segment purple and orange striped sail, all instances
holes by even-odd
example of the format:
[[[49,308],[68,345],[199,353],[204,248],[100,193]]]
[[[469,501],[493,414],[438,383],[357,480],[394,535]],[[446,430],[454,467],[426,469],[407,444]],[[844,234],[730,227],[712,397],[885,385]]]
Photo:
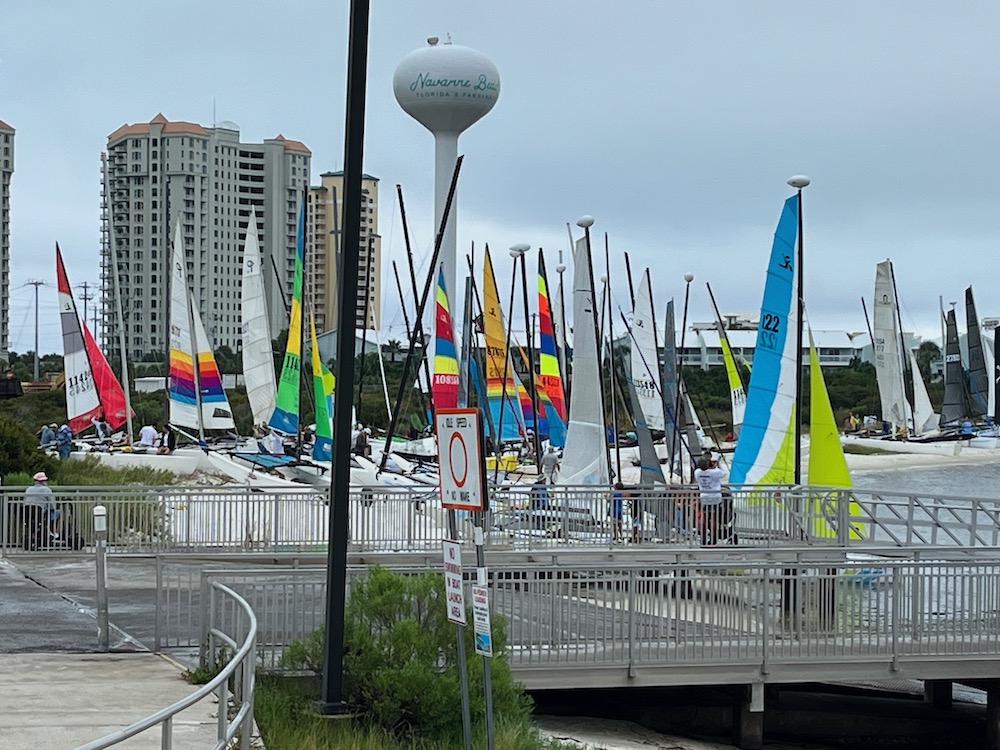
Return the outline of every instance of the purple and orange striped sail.
[[[443,269],[439,269],[438,281],[436,291],[435,332],[434,366],[432,380],[432,396],[435,409],[440,408],[456,408],[458,404],[459,373],[452,320]]]
[[[553,325],[543,251],[539,248],[538,265],[538,299],[540,340],[539,345],[539,382],[559,417],[565,422],[567,418],[567,414],[562,377],[560,370]]]

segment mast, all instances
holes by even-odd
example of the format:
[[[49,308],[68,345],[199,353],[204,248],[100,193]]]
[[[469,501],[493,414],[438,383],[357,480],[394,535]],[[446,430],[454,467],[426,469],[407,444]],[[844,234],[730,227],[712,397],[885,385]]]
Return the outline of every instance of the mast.
[[[796,290],[798,315],[795,334],[795,375],[796,391],[794,428],[794,484],[801,484],[801,449],[803,392],[802,394],[803,370],[802,341],[803,337],[804,302],[803,283],[804,278],[803,259],[804,242],[803,237],[803,221],[802,190],[810,184],[809,178],[797,174],[786,182],[797,191],[797,213],[798,217],[796,270],[797,278]]]
[[[909,357],[904,353],[908,352],[904,335],[899,302],[898,291],[894,274],[894,266],[890,260],[889,264],[890,278],[896,313],[896,323],[898,327],[900,344],[899,357],[899,366],[900,376],[902,381],[901,386],[904,402],[906,401],[906,379],[905,374],[906,370],[909,365]],[[917,435],[917,430],[915,409],[911,405],[910,412],[910,421],[913,435]],[[904,403],[904,408],[908,404]]]
[[[613,322],[611,295],[609,249],[608,233],[604,232],[605,256],[605,274],[608,281],[606,286],[607,294],[607,307],[609,342],[608,348],[611,382],[610,382],[612,406],[613,433],[615,449],[615,454],[619,482],[621,478],[621,456],[620,441],[618,435],[618,419],[616,391],[620,390],[616,386],[617,378],[615,364]]]
[[[401,220],[404,236],[404,243],[406,251],[412,291],[416,305],[418,296],[412,249],[401,185],[397,184],[397,192],[401,215]],[[428,359],[427,345],[422,328],[415,320],[414,324],[419,330],[414,331],[416,341],[421,345],[422,367],[427,388],[429,412],[431,413],[430,424],[434,424],[433,413],[434,407],[432,381]],[[427,285],[432,284],[435,276],[436,263],[432,263],[429,269]],[[401,293],[401,305],[404,304]]]
[[[121,382],[125,396],[128,442],[130,445],[134,434],[133,428],[129,378],[126,351],[127,336],[125,328],[118,263],[116,240],[114,229],[114,212],[110,205],[110,187],[106,153],[102,153],[102,160],[104,167],[105,199],[109,207],[108,226],[110,252],[113,270],[115,309],[121,370]],[[169,285],[169,273],[166,279]],[[167,339],[169,347],[169,337]]]

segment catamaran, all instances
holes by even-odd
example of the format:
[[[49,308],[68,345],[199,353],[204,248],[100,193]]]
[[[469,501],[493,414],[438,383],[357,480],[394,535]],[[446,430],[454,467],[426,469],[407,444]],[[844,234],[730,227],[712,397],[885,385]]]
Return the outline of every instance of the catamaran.
[[[93,419],[103,415],[113,431],[127,422],[128,410],[125,394],[122,387],[92,335],[86,323],[79,318],[75,301],[64,265],[60,248],[56,243],[56,266],[60,313],[64,350],[65,381],[68,425],[75,435],[91,427]]]

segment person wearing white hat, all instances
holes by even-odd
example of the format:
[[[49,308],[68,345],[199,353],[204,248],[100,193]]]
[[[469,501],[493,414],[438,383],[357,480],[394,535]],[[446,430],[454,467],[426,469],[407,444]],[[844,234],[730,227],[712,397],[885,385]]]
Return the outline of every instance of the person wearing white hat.
[[[32,507],[39,508],[43,518],[47,521],[48,532],[53,539],[60,539],[62,520],[60,511],[56,507],[54,493],[48,485],[48,477],[44,471],[39,471],[33,475],[34,484],[26,489],[24,503],[25,508]]]

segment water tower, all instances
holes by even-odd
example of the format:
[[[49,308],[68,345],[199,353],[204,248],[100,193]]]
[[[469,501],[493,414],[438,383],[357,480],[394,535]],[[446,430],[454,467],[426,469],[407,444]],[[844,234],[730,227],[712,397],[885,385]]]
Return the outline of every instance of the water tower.
[[[413,51],[402,60],[396,69],[393,80],[394,94],[401,108],[431,132],[435,139],[435,182],[434,231],[438,231],[458,154],[458,139],[460,134],[492,109],[500,95],[500,80],[496,66],[483,54],[467,47],[451,44],[450,39],[441,45],[437,37],[429,37],[427,46]],[[448,291],[453,300],[457,298],[456,281],[457,194],[456,194],[442,241],[439,259],[443,265]]]

